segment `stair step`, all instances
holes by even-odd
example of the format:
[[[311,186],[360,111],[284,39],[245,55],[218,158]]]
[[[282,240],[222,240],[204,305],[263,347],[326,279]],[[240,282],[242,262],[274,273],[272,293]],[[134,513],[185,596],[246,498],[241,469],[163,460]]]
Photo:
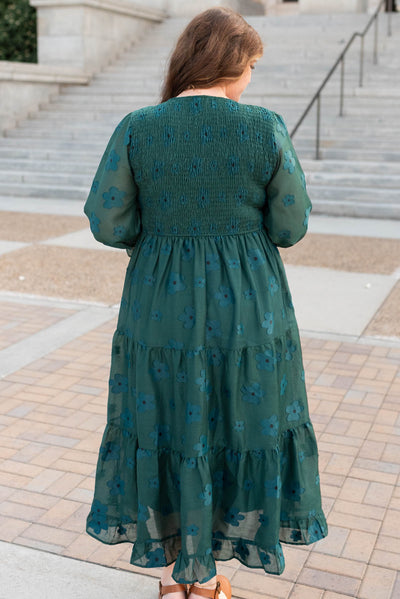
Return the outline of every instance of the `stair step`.
[[[54,149],[49,151],[47,144],[43,147],[32,148],[31,146],[29,149],[18,147],[4,147],[0,145],[0,158],[9,158],[13,157],[16,159],[60,161],[66,162],[67,161],[74,164],[79,163],[86,160],[89,155],[98,164],[104,150],[104,145],[95,151],[78,151],[74,149],[69,151],[64,149],[60,150]]]
[[[59,186],[66,188],[83,188],[90,189],[96,168],[89,173],[85,174],[75,174],[58,172],[58,173],[37,172],[25,171],[0,171],[0,182],[2,189],[9,184],[15,184],[38,185],[43,186],[47,185],[56,187]]]
[[[362,160],[374,162],[380,162],[378,161],[397,163],[400,161],[400,151],[396,149],[392,151],[387,149],[380,151],[376,151],[372,149],[365,149],[361,148],[353,151],[349,149],[345,150],[338,148],[324,149],[320,151],[320,160],[337,160],[358,161]],[[303,159],[315,158],[315,149],[303,148],[296,143],[296,150],[302,163]]]
[[[358,202],[345,202],[338,200],[325,200],[323,201],[315,199],[313,202],[313,214],[322,214],[332,216],[340,216],[355,217],[375,219],[391,219],[400,220],[400,205],[387,204],[385,203],[374,204]]]
[[[361,202],[364,203],[375,203],[380,205],[380,203],[395,204],[400,207],[399,194],[398,190],[392,189],[385,189],[373,188],[369,189],[363,188],[355,188],[343,186],[336,186],[333,190],[331,186],[321,185],[313,185],[308,188],[311,199],[326,200],[333,198],[341,199],[344,201],[351,201],[355,203]]]
[[[395,162],[365,161],[331,160],[318,160],[302,159],[302,166],[305,172],[314,172],[323,171],[324,173],[353,174],[356,176],[359,173],[375,173],[378,175],[400,175],[400,164]]]
[[[350,173],[344,174],[340,173],[310,172],[307,175],[307,184],[313,186],[334,186],[335,189],[339,187],[356,189],[369,188],[375,195],[377,190],[381,191],[391,189],[396,189],[400,199],[400,195],[398,191],[400,188],[400,166],[398,175],[384,175],[381,173],[372,174],[360,173],[354,174]]]
[[[0,174],[4,172],[14,172],[14,171],[26,173],[31,172],[37,173],[41,172],[58,174],[63,173],[88,174],[93,174],[98,165],[96,161],[84,163],[80,160],[76,161],[76,162],[60,160],[59,157],[52,160],[37,160],[27,158],[23,159],[16,157],[13,161],[9,157],[6,159],[0,157]]]
[[[10,183],[6,184],[2,184],[1,189],[2,195],[26,197],[32,198],[36,197],[41,198],[65,199],[78,200],[84,200],[87,198],[90,187],[64,187],[57,185],[44,185],[32,184]]]

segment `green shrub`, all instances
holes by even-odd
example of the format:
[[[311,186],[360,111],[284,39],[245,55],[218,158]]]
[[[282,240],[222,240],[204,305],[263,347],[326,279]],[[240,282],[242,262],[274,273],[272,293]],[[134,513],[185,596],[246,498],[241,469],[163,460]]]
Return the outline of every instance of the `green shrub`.
[[[0,60],[30,62],[37,62],[37,45],[36,22],[36,9],[29,5],[29,0],[0,0]]]

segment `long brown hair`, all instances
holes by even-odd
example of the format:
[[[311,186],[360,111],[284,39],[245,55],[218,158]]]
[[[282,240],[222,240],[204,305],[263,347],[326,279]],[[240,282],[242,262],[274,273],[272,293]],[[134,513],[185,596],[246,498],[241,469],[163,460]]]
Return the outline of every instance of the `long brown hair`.
[[[234,80],[240,77],[251,60],[263,54],[263,45],[259,35],[245,20],[241,15],[228,8],[219,7],[207,10],[194,17],[180,36],[170,59],[168,70],[163,84],[161,101],[163,102],[178,95],[189,87],[200,88],[208,88],[226,81]]]

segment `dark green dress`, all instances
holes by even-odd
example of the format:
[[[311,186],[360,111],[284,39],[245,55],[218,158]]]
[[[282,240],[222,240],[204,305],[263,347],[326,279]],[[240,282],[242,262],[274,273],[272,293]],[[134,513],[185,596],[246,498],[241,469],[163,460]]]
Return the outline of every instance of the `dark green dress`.
[[[180,97],[126,115],[113,133],[95,177],[85,208],[95,238],[104,244],[127,249],[130,254],[117,328],[113,339],[107,422],[99,453],[94,498],[87,520],[87,533],[107,544],[133,542],[131,563],[145,568],[166,565],[176,560],[173,576],[179,582],[206,581],[215,574],[215,560],[239,559],[245,565],[279,575],[285,567],[280,542],[309,545],[328,534],[321,503],[316,440],[309,417],[299,335],[288,285],[277,246],[292,246],[305,235],[311,206],[306,190],[305,179],[281,116],[265,109],[211,96]]]

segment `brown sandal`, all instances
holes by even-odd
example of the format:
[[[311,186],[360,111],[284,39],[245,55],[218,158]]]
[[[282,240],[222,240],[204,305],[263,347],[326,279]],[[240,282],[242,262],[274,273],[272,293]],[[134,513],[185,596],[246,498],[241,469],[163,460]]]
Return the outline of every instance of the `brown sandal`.
[[[229,580],[225,576],[221,575],[217,575],[217,582],[215,590],[210,589],[206,589],[198,587],[194,584],[191,585],[188,592],[188,596],[192,592],[197,595],[211,599],[219,599],[220,593],[223,592],[227,599],[231,599],[232,595],[231,586]]]
[[[163,585],[162,584],[160,580],[159,582],[159,599],[162,599],[163,596],[169,593],[177,592],[182,591],[185,593],[185,598],[186,596],[187,590],[187,586],[183,584]]]

